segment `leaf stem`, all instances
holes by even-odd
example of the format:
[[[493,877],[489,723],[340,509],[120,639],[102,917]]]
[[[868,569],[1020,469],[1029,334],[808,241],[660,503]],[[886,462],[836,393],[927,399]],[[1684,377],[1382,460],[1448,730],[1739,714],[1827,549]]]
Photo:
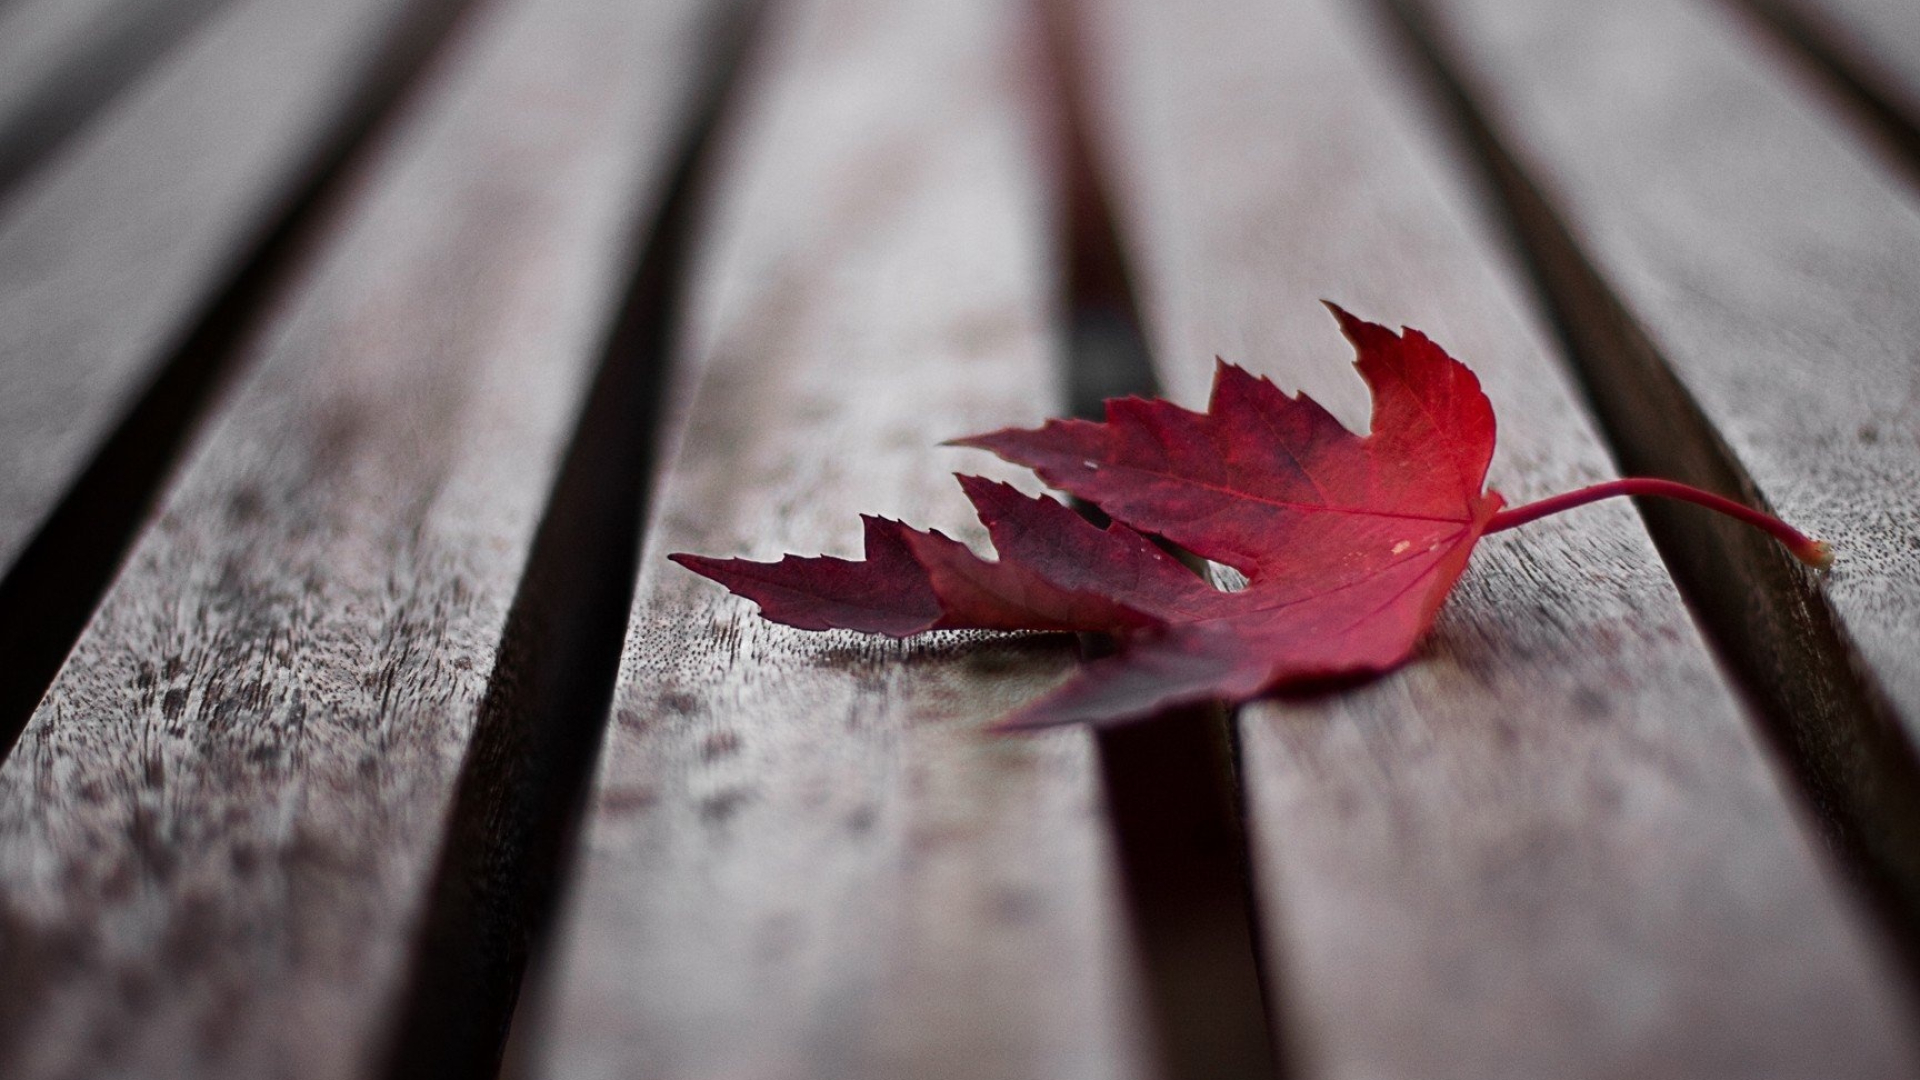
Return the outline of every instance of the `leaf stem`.
[[[1691,502],[1736,519],[1765,531],[1776,538],[1800,561],[1819,570],[1829,567],[1833,560],[1833,550],[1827,542],[1812,539],[1775,517],[1718,495],[1676,481],[1648,478],[1625,478],[1597,484],[1498,512],[1490,520],[1485,530],[1488,534],[1504,531],[1559,512],[1615,496],[1656,496]]]

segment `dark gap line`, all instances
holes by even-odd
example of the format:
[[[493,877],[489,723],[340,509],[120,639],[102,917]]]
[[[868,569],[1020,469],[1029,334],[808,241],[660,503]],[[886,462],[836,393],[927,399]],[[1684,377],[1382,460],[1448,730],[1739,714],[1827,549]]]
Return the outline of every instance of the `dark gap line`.
[[[1792,61],[1798,61],[1847,112],[1909,182],[1920,186],[1920,103],[1901,91],[1899,81],[1887,74],[1879,63],[1849,40],[1849,34],[1826,16],[1797,0],[1722,0],[1732,11],[1771,38]]]
[[[321,140],[276,214],[268,215],[258,239],[174,348],[164,351],[155,376],[107,437],[0,582],[0,761],[10,752],[120,568],[203,418],[236,375],[242,347],[261,327],[262,319],[325,238],[326,227],[350,186],[344,182],[365,144],[404,107],[408,92],[453,35],[455,24],[476,0],[415,0],[328,137]]]
[[[1272,1080],[1279,1075],[1275,1028],[1263,975],[1248,858],[1230,742],[1231,715],[1218,705],[1171,710],[1140,723],[1096,729],[1096,745],[1133,936],[1143,962],[1164,1080]],[[1159,388],[1109,195],[1095,166],[1070,2],[1044,4],[1055,110],[1065,326],[1060,358],[1069,410],[1081,418],[1101,420],[1108,397],[1158,396]],[[1088,659],[1113,651],[1112,639],[1085,634],[1081,653]],[[1078,502],[1081,513],[1099,524],[1107,519],[1095,506]]]
[[[94,21],[82,41],[33,89],[19,109],[10,117],[0,117],[0,203],[108,105],[122,90],[134,84],[165,55],[232,0],[169,0],[128,11],[113,8]]]
[[[1816,579],[1766,536],[1714,514],[1660,500],[1635,500],[1659,552],[1773,749],[1811,808],[1822,840],[1890,941],[1909,980],[1920,979],[1920,763],[1895,711],[1840,625]],[[1602,277],[1548,197],[1509,150],[1461,73],[1467,69],[1422,0],[1376,0],[1486,188],[1490,205],[1499,215],[1624,473],[1669,477],[1765,508],[1757,487],[1646,333]]]
[[[480,1080],[499,1073],[523,983],[541,962],[570,870],[622,654],[658,450],[656,445],[707,170],[766,6],[757,0],[720,4],[703,82],[689,97],[688,118],[656,208],[636,222],[636,264],[602,349],[602,357],[508,613],[499,652],[462,771],[416,957],[397,1012],[385,1074],[397,1080],[426,1076]]]

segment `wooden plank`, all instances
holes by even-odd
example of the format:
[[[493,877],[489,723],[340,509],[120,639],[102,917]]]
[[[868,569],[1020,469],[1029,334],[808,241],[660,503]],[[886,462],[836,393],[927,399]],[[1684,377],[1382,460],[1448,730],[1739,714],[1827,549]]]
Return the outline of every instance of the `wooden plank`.
[[[637,5],[608,0],[528,0],[489,6],[359,182],[330,246],[248,349],[254,372],[202,438],[158,516],[0,774],[0,1035],[0,1075],[23,1078],[79,1075],[332,1078],[367,1075],[386,1053],[477,706],[496,672],[502,627],[582,397],[634,265],[636,224],[647,220],[702,55],[697,4]]]
[[[525,1057],[530,1075],[555,1077],[1110,1078],[1144,1073],[1138,978],[1127,942],[1090,733],[1077,731],[1014,739],[985,734],[985,723],[1046,687],[1071,660],[1071,643],[959,637],[900,644],[853,634],[809,635],[760,620],[750,605],[664,561],[667,553],[857,552],[862,511],[933,523],[984,543],[947,469],[994,469],[989,462],[935,446],[942,437],[1038,419],[1059,407],[1050,357],[1048,222],[1036,136],[1023,109],[1028,72],[1016,0],[816,0],[788,6],[769,32],[778,43],[723,180],[714,251],[699,280],[682,402],[684,441],[661,481],[573,897]]]
[[[1458,0],[1447,6],[1509,132],[1556,193],[1579,235],[1767,497],[1790,521],[1832,541],[1843,557],[1824,585],[1854,639],[1911,725],[1920,718],[1920,576],[1911,573],[1920,526],[1920,457],[1913,438],[1920,400],[1911,378],[1920,339],[1920,224],[1909,192],[1719,24],[1680,3],[1635,0],[1598,9]],[[1634,93],[1597,93],[1633,72],[1661,72],[1633,84]],[[1564,44],[1572,36],[1593,43],[1580,50]]]
[[[1448,4],[1444,27],[1472,45],[1467,65],[1497,125],[1559,205],[1561,214],[1644,332],[1648,347],[1624,358],[1671,380],[1683,409],[1644,404],[1601,381],[1625,445],[1667,450],[1678,469],[1710,473],[1717,453],[1790,521],[1832,540],[1841,556],[1831,574],[1809,580],[1720,533],[1703,533],[1682,552],[1745,677],[1772,700],[1820,792],[1897,895],[1909,928],[1920,926],[1920,673],[1920,576],[1912,572],[1920,545],[1920,398],[1912,378],[1920,337],[1920,225],[1910,187],[1726,24],[1684,4],[1640,0],[1599,10],[1475,2]],[[1667,419],[1692,408],[1705,437]]]
[[[1833,106],[1833,114],[1846,126],[1857,131],[1882,154],[1889,168],[1906,173],[1909,183],[1920,184],[1920,9],[1905,0],[1739,0],[1727,4],[1728,13],[1771,45],[1785,75],[1810,87]]]
[[[1764,12],[1783,13],[1833,49],[1837,58],[1851,68],[1870,85],[1887,95],[1891,104],[1902,112],[1908,124],[1920,125],[1920,7],[1907,0],[1745,0]]]
[[[0,9],[0,196],[126,85],[132,83],[208,12],[226,0],[30,0],[18,6]]]
[[[1289,1076],[1344,1078],[1911,1075],[1897,992],[1878,967],[1859,914],[1815,849],[1629,507],[1611,504],[1488,539],[1421,656],[1401,673],[1320,701],[1255,704],[1240,713],[1244,784],[1276,1022]],[[1198,404],[1216,352],[1309,390],[1357,428],[1366,422],[1364,395],[1317,297],[1330,297],[1368,316],[1419,326],[1475,366],[1500,416],[1501,440],[1491,482],[1518,502],[1609,476],[1609,459],[1485,230],[1475,230],[1464,188],[1442,164],[1439,130],[1388,77],[1401,62],[1364,23],[1325,4],[1223,0],[1171,9],[1145,0],[1085,5],[1096,122],[1164,383],[1175,396]]]
[[[290,0],[238,0],[177,50],[157,72],[122,99],[0,205],[0,406],[0,575],[4,575],[106,436],[296,197],[351,115],[357,95],[391,51],[382,47],[425,4],[375,0],[314,4]]]
[[[0,132],[12,127],[25,104],[40,94],[40,88],[58,80],[75,56],[82,54],[89,42],[111,34],[116,27],[133,20],[143,11],[171,7],[177,0],[24,0],[16,5],[0,7]]]

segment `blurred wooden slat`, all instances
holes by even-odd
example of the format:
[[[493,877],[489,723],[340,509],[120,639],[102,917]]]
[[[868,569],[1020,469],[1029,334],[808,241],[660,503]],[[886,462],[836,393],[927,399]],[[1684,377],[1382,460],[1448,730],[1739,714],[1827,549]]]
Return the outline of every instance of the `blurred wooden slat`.
[[[1748,5],[1776,19],[1809,44],[1832,53],[1832,59],[1885,98],[1888,105],[1900,113],[1908,125],[1920,127],[1920,5],[1910,0],[1729,0]]]
[[[360,176],[329,243],[247,349],[251,376],[213,421],[0,776],[0,1074],[12,1078],[79,1076],[340,1078],[369,1075],[387,1050],[477,706],[500,659],[496,647],[559,461],[626,285],[703,52],[698,5],[585,0],[505,0],[488,7]]]
[[[762,621],[748,604],[664,560],[674,550],[776,557],[783,551],[857,553],[861,512],[931,523],[983,542],[947,469],[995,470],[989,460],[936,446],[945,437],[1038,419],[1061,408],[1050,360],[1050,235],[1039,141],[1022,97],[1032,78],[1016,0],[810,0],[787,7],[720,189],[713,255],[699,278],[679,409],[685,438],[660,480],[616,702],[584,838],[581,872],[530,1038],[527,1072],[551,1078],[1111,1078],[1143,1075],[1138,979],[1128,945],[1089,732],[1010,738],[986,734],[985,723],[1042,690],[1072,659],[1071,641],[949,637],[901,644],[854,634],[811,635]]]
[[[1893,987],[1847,893],[1816,853],[1776,772],[1690,621],[1631,508],[1614,503],[1487,540],[1424,653],[1400,674],[1317,702],[1261,703],[1242,710],[1243,775],[1285,1075],[1352,1078],[1907,1076],[1915,1066]],[[1476,368],[1500,416],[1501,444],[1490,481],[1517,503],[1608,476],[1612,466],[1488,230],[1471,215],[1468,192],[1444,166],[1445,133],[1392,76],[1402,61],[1350,6],[1229,0],[1169,7],[1146,0],[1089,0],[1081,48],[1095,74],[1088,92],[1164,383],[1175,397],[1198,404],[1216,352],[1310,391],[1356,427],[1366,422],[1364,393],[1346,363],[1351,353],[1315,300],[1328,296],[1367,316],[1420,327]]]
[[[87,41],[111,32],[110,28],[136,18],[143,11],[172,7],[178,0],[17,0],[0,4],[0,127],[16,112],[21,102],[34,93],[34,88],[56,77],[72,56],[84,50]]]
[[[204,0],[22,0],[0,7],[0,133],[18,125],[18,115],[49,85],[60,81],[99,39],[115,36],[120,27],[136,22],[145,13],[198,6]]]
[[[235,0],[101,115],[0,205],[0,574],[4,574],[114,426],[296,198],[352,116],[359,95],[417,10],[443,0]]]
[[[0,8],[0,197],[126,86],[131,85],[210,12],[227,0],[29,0],[15,7]]]

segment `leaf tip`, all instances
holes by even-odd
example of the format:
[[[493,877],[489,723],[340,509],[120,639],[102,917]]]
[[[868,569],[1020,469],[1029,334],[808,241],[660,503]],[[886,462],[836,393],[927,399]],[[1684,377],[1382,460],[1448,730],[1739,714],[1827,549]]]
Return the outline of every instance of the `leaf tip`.
[[[938,444],[943,447],[983,450],[996,454],[1000,453],[999,444],[1010,436],[1016,436],[1023,433],[1022,429],[1011,427],[950,438]]]
[[[977,510],[983,510],[983,502],[989,502],[1004,489],[1011,489],[1013,485],[979,475],[955,471],[952,475],[968,499],[973,502]]]
[[[1379,335],[1383,335],[1387,339],[1396,339],[1397,335],[1387,327],[1356,316],[1335,302],[1323,299],[1322,304],[1331,312],[1345,337],[1358,348],[1362,346],[1364,338],[1373,338],[1377,343]]]
[[[733,587],[726,575],[732,564],[739,560],[725,559],[685,552],[669,553],[666,558],[677,565],[699,576],[719,584],[732,591]]]

